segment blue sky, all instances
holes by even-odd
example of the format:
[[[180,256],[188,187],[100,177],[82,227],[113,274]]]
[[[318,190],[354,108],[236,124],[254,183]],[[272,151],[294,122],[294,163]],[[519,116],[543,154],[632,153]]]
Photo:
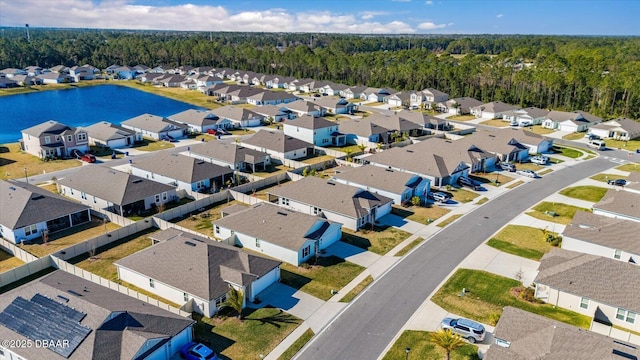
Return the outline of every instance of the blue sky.
[[[640,0],[418,0],[180,0],[0,0],[0,26],[22,26],[27,22],[32,27],[55,27],[223,31],[372,33],[506,34],[629,35],[640,35],[637,18],[640,13]]]

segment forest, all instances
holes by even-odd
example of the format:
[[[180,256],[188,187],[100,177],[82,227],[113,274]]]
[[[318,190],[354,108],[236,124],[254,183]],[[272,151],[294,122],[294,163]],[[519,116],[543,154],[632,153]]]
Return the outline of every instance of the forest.
[[[23,68],[30,65],[49,67],[61,64],[68,66],[90,64],[102,69],[112,64],[131,65],[143,64],[152,67],[158,65],[178,66],[183,65],[224,67],[269,74],[334,81],[348,85],[365,85],[373,87],[389,87],[398,90],[419,90],[430,87],[449,93],[451,97],[469,96],[485,102],[498,100],[524,107],[530,106],[569,111],[580,109],[608,119],[623,116],[635,119],[640,118],[640,37],[593,37],[501,35],[381,35],[202,32],[97,30],[44,29],[30,28],[30,42],[22,28],[2,28],[0,39],[0,69],[11,67]]]

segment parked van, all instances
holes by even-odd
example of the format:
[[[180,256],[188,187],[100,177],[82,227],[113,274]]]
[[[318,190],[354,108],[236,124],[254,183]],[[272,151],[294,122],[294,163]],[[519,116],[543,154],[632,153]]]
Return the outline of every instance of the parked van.
[[[604,150],[606,147],[606,145],[604,141],[600,140],[591,140],[588,142],[588,146],[597,150]]]

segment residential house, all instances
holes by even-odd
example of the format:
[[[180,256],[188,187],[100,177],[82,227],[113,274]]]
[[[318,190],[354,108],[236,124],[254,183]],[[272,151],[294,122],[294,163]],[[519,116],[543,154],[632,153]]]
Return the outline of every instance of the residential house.
[[[290,91],[295,91],[304,92],[301,88],[302,86],[314,81],[313,79],[298,79],[295,81],[290,82],[287,89]]]
[[[257,107],[252,110],[262,116],[269,121],[274,122],[279,122],[297,117],[292,111],[283,106],[277,105],[265,105],[263,106]]]
[[[488,131],[477,131],[472,135],[459,140],[465,142],[474,144],[478,147],[495,155],[501,161],[525,161],[529,158],[530,148],[527,146],[519,142],[515,137],[521,137],[523,134],[512,131],[512,129],[504,129],[506,130]]]
[[[585,132],[592,126],[600,123],[602,119],[585,112],[579,111],[570,112],[558,111],[550,111],[545,117],[542,123],[542,127],[552,129],[557,129],[561,131],[576,132]]]
[[[370,149],[374,149],[378,147],[378,144],[387,144],[391,142],[391,134],[393,131],[377,124],[367,117],[368,118],[344,120],[339,123],[339,131],[346,135],[346,142],[352,144],[362,145]]]
[[[246,147],[267,153],[273,158],[280,159],[297,159],[304,158],[313,153],[313,144],[285,134],[279,131],[260,130],[249,138],[242,139],[241,144]]]
[[[640,266],[608,258],[556,248],[552,248],[550,252],[546,254],[541,258],[537,276],[534,280],[535,286],[535,297],[547,303],[591,317],[594,321],[617,326],[637,332],[640,330],[640,320],[637,315],[640,311],[640,297],[638,293],[640,286]]]
[[[1,359],[99,360],[122,359],[148,359],[167,360],[176,358],[181,347],[192,341],[195,321],[173,313],[110,288],[61,270],[57,270],[4,293],[0,297],[0,336],[6,339],[12,339],[21,344],[33,344],[29,347],[0,345]]]
[[[268,198],[270,202],[276,203],[283,207],[307,214],[314,215],[322,214],[328,220],[340,223],[348,229],[355,230],[373,223],[382,217],[390,213],[393,200],[387,197],[358,188],[311,176],[276,188],[272,188],[268,193]]]
[[[384,98],[384,102],[386,103],[391,107],[404,107],[408,108],[409,107],[410,99],[413,93],[405,92],[399,92],[388,96]]]
[[[640,223],[626,220],[613,218],[597,215],[584,211],[577,211],[574,216],[570,224],[566,226],[562,234],[562,249],[580,252],[614,259],[640,265],[640,243],[637,239],[637,236],[640,232]]]
[[[172,88],[175,87],[181,87],[183,83],[187,80],[184,75],[174,74],[166,74],[164,77],[155,79],[155,82],[159,85]],[[194,81],[191,85],[187,84],[187,88],[192,89],[196,89]]]
[[[474,141],[473,136],[469,136],[458,140],[452,140],[440,138],[430,138],[408,146],[406,148],[414,152],[435,154],[446,154],[447,159],[452,159],[454,163],[463,163],[467,165],[470,173],[485,172],[494,168],[497,157],[495,154],[480,146]]]
[[[93,69],[86,66],[77,66],[77,65],[70,68],[69,69],[69,74],[74,80],[74,82],[78,82],[82,80],[92,80],[96,77],[95,76]]]
[[[284,104],[292,102],[300,99],[300,98],[290,93],[283,91],[263,91],[256,94],[247,97],[246,99],[247,103],[258,106],[269,105],[273,105]]]
[[[161,206],[177,199],[176,187],[149,180],[127,173],[100,166],[86,166],[63,178],[58,180],[58,190],[60,194],[76,200],[93,208],[103,209],[121,215],[127,215],[134,214],[148,210],[153,207]]]
[[[401,139],[405,136],[419,136],[423,135],[424,129],[424,125],[411,121],[400,115],[398,113],[390,115],[380,114],[382,113],[377,113],[365,118],[370,122],[389,130],[392,132],[388,140],[389,142],[394,140],[394,138]]]
[[[173,186],[177,186],[177,190],[184,190],[188,193],[195,192],[202,192],[215,191],[223,187],[227,181],[233,177],[233,170],[226,166],[222,166],[184,155],[162,151],[153,156],[145,158],[141,160],[137,160],[131,164],[131,174],[137,176]]]
[[[148,73],[151,69],[151,68],[147,66],[142,64],[139,64],[133,67],[134,70],[135,68],[136,73],[139,74],[143,74]]]
[[[509,104],[499,101],[492,102],[483,104],[470,108],[470,113],[480,118],[495,119],[499,119],[503,118],[504,113],[511,111],[518,110],[519,108],[518,106]]]
[[[183,81],[180,82],[180,87],[187,90],[193,90],[197,89],[197,85],[195,80],[190,78],[183,78]]]
[[[192,133],[205,133],[208,131],[206,130],[223,128],[224,129],[231,128],[233,124],[230,120],[221,118],[210,110],[203,110],[190,109],[174,114],[167,117],[172,121],[186,125]]]
[[[333,83],[329,83],[321,88],[319,92],[331,96],[336,96],[340,95],[341,92],[349,88],[349,86],[342,84]]]
[[[448,131],[448,130],[452,129],[452,125],[450,124],[448,120],[439,118],[433,116],[427,115],[421,112],[411,111],[405,110],[401,110],[395,113],[398,118],[404,119],[414,123],[420,126],[423,131],[428,130]]]
[[[319,81],[313,80],[303,84],[301,83],[299,86],[299,91],[302,92],[307,93],[316,92],[318,93],[327,85],[331,86],[333,83],[329,81]]]
[[[61,65],[57,65],[52,67],[49,69],[51,72],[63,73],[68,75],[69,73],[69,69],[67,66]]]
[[[319,106],[323,109],[325,114],[352,114],[356,108],[355,104],[352,103],[344,99],[332,97],[323,97],[319,98],[314,98],[314,103]]]
[[[138,79],[143,83],[151,83],[155,85],[159,85],[160,84],[157,80],[164,78],[165,74],[163,73],[150,72],[140,75]]]
[[[427,109],[435,109],[438,103],[443,103],[449,100],[449,95],[433,88],[426,88],[419,92],[411,92],[409,100],[409,105]]]
[[[522,109],[514,110],[503,113],[502,119],[511,123],[512,124],[517,124],[518,126],[522,126],[526,124],[533,125],[540,125],[544,121],[545,117],[550,111],[548,110],[542,109],[535,107],[530,107]]]
[[[15,75],[9,80],[15,81],[18,85],[22,86],[41,85],[43,84],[42,79],[38,78],[34,76],[24,75]]]
[[[232,143],[228,143],[217,141],[211,141],[194,145],[188,153],[183,153],[195,158],[210,162],[222,166],[227,166],[237,171],[247,171],[254,172],[258,170],[264,170],[267,166],[271,164],[271,158],[269,154]]]
[[[470,114],[472,109],[482,105],[482,102],[473,98],[467,97],[460,97],[441,102],[436,105],[438,111],[455,115],[459,115]]]
[[[229,215],[225,215],[220,219],[213,222],[214,236],[226,242],[288,263],[297,266],[318,255],[322,251],[341,239],[342,233],[341,224],[331,221],[320,216],[310,215],[283,208],[269,203],[258,203],[244,210]]]
[[[106,74],[110,74],[112,75],[116,73],[116,69],[117,69],[122,66],[117,64],[113,64],[104,69]],[[52,71],[55,71],[53,68],[52,69]]]
[[[83,154],[89,150],[87,132],[81,128],[77,128],[65,125],[53,120],[50,120],[26,129],[22,130],[21,146],[24,151],[40,158],[65,157],[73,156],[77,152]]]
[[[135,68],[130,67],[125,65],[126,66],[121,66],[114,69],[114,75],[118,77],[117,78],[121,79],[130,80],[135,78],[138,74]]]
[[[156,140],[177,139],[183,137],[188,127],[187,125],[159,116],[146,113],[124,121],[121,124],[122,127],[132,130],[144,137],[152,138]]]
[[[355,186],[365,190],[380,194],[384,196],[392,199],[394,203],[399,205],[411,203],[413,197],[418,196],[422,203],[426,203],[428,194],[430,190],[430,182],[428,179],[415,174],[391,170],[376,166],[370,165],[352,168],[346,171],[337,172],[332,178],[332,180],[346,185]]]
[[[488,360],[548,360],[561,358],[570,359],[636,359],[640,357],[640,352],[636,347],[606,336],[523,310],[509,306],[503,309],[493,334],[494,341],[483,357]]]
[[[400,171],[418,175],[427,179],[431,182],[432,186],[439,187],[456,184],[457,180],[460,176],[468,176],[469,170],[469,166],[458,158],[450,156],[446,153],[430,153],[412,150],[411,147],[418,144],[414,144],[406,147],[396,147],[369,156],[363,159],[364,164],[370,164],[396,171]]]
[[[619,118],[591,126],[588,132],[590,134],[598,136],[603,139],[609,138],[614,140],[627,141],[640,138],[640,122],[626,118]]]
[[[520,128],[510,128],[495,131],[494,133],[499,133],[516,141],[520,144],[523,145],[529,149],[529,154],[536,154],[552,152],[554,142],[552,138],[546,138],[539,134]]]
[[[202,75],[194,78],[197,88],[201,91],[207,87],[211,86],[211,85],[223,83],[223,80],[217,77],[209,75]]]
[[[344,97],[346,99],[361,99],[362,93],[368,89],[368,87],[364,86],[353,86],[355,87],[350,87],[341,91],[340,92],[340,96]]]
[[[386,97],[391,95],[397,93],[398,91],[388,88],[377,89],[375,88],[369,88],[363,92],[361,96],[366,96],[366,99],[362,99],[371,102],[383,102]]]
[[[9,180],[9,181],[0,180],[0,237],[17,244],[86,223],[90,220],[89,207],[68,200],[61,196],[27,183]]]
[[[34,77],[42,73],[44,70],[42,67],[38,66],[29,66],[24,69],[24,70],[28,76]]]
[[[626,180],[627,182],[625,186],[624,185],[624,190],[629,192],[633,192],[637,194],[640,194],[640,172],[630,172]]]
[[[51,84],[68,83],[73,82],[73,78],[69,76],[69,75],[65,73],[61,73],[52,71],[53,72],[43,73],[35,77],[38,79],[44,84]]]
[[[228,105],[230,106],[225,106],[212,110],[212,112],[224,121],[228,120],[231,124],[231,127],[240,128],[253,127],[261,125],[265,118],[261,115],[251,110],[245,108]]]
[[[285,135],[291,136],[312,144],[316,146],[342,146],[346,144],[346,136],[338,131],[339,127],[337,123],[325,119],[320,117],[316,117],[309,115],[305,115],[286,122],[283,125]]]
[[[87,132],[90,144],[93,145],[115,149],[131,146],[137,141],[142,141],[142,136],[135,131],[106,121],[102,121],[86,127],[83,129]]]
[[[326,113],[327,110],[315,102],[308,101],[304,100],[298,100],[284,105],[287,109],[294,113],[296,113],[298,117],[306,115],[317,117],[323,117]]]
[[[19,75],[28,75],[28,73],[26,70],[14,68],[7,68],[0,70],[0,74],[3,75],[7,78],[12,79],[14,76]]]
[[[11,79],[3,77],[0,77],[0,88],[14,88],[20,86],[18,81]],[[21,75],[16,75],[19,76]]]
[[[244,301],[254,301],[259,293],[272,284],[280,280],[280,262],[246,252],[241,249],[190,233],[185,233],[172,227],[159,233],[155,233],[150,236],[153,242],[152,246],[128,256],[115,262],[119,279],[154,294],[208,317],[214,316],[226,300],[231,287],[244,293]]]
[[[206,94],[209,96],[216,96],[218,101],[223,102],[231,99],[227,99],[227,94],[234,91],[238,90],[242,88],[242,86],[233,84],[219,83],[210,86],[206,88]]]
[[[599,202],[593,205],[593,214],[616,218],[638,222],[640,222],[640,205],[640,193],[633,191],[624,191],[616,189],[609,189]]]

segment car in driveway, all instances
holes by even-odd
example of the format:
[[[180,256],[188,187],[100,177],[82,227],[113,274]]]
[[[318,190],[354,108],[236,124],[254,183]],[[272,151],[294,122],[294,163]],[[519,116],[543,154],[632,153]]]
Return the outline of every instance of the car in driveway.
[[[548,162],[548,157],[540,156],[535,156],[530,159],[530,160],[532,163],[540,165],[546,165]]]
[[[520,170],[516,171],[516,174],[532,178],[535,178],[539,176],[533,171],[531,170],[526,169],[528,170]]]
[[[435,201],[439,202],[444,203],[448,202],[451,197],[451,196],[445,193],[441,192],[435,192],[431,194],[431,195]]]
[[[502,162],[497,164],[500,169],[511,172],[515,172],[516,171],[516,167],[515,164],[510,163],[506,162]]]
[[[189,360],[218,360],[217,355],[211,349],[204,345],[199,343],[193,342],[189,342],[180,348],[180,354],[182,358]]]
[[[468,319],[462,318],[453,318],[447,317],[442,320],[440,324],[440,329],[449,329],[454,333],[459,335],[463,338],[467,339],[470,343],[483,342],[485,337],[486,332],[484,326],[477,322]]]
[[[83,155],[82,154],[81,159],[82,161],[90,163],[95,163],[97,159],[96,158],[94,155],[88,153]]]
[[[625,179],[611,179],[606,182],[610,185],[619,186],[625,186],[627,182]]]
[[[476,191],[481,189],[481,185],[477,182],[467,177],[462,176],[458,178],[458,182],[460,185],[469,187]]]

